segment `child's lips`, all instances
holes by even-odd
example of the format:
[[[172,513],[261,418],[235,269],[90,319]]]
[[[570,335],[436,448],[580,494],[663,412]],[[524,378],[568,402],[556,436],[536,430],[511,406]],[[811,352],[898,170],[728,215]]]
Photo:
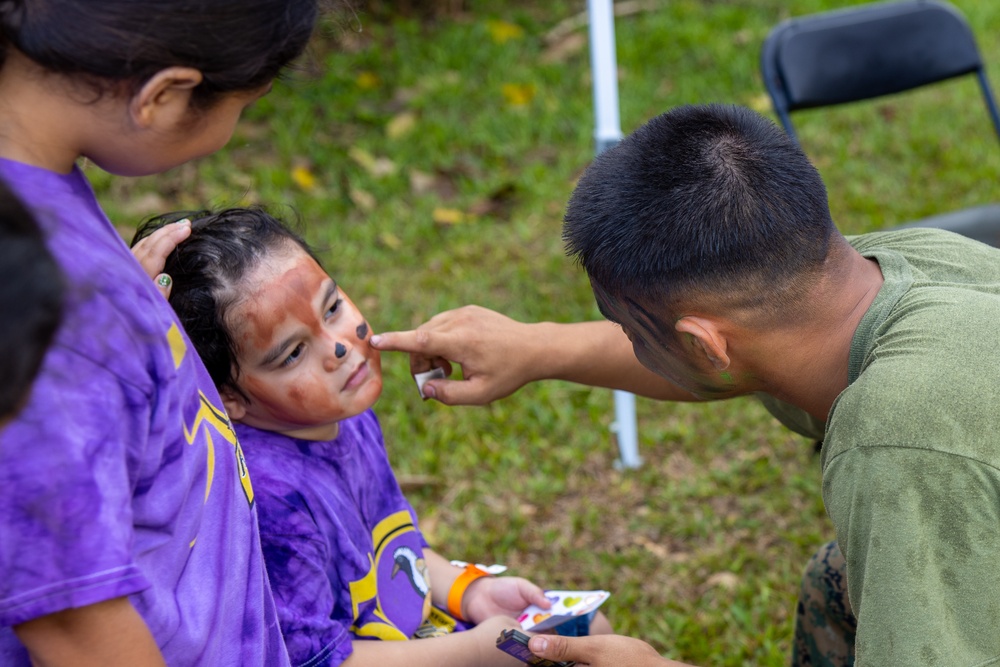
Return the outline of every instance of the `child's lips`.
[[[346,390],[355,388],[361,384],[366,380],[370,373],[369,365],[367,361],[363,361],[353,373],[348,378],[343,388]]]

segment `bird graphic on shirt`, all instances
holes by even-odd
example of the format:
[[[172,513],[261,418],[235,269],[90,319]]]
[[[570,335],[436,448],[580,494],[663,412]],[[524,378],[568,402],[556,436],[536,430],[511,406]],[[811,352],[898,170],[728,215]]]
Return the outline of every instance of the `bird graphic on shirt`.
[[[404,572],[416,593],[422,598],[427,598],[430,591],[429,575],[425,559],[417,555],[411,548],[403,546],[394,550],[393,555],[394,565],[390,576],[394,579],[399,572]]]

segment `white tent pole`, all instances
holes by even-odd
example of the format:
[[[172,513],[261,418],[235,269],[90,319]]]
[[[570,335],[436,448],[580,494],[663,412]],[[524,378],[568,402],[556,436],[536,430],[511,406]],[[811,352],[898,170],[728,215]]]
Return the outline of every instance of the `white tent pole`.
[[[613,7],[612,0],[588,0],[589,27],[595,116],[595,148],[597,155],[617,143],[622,137],[619,113],[619,102]],[[642,463],[638,453],[637,426],[634,394],[622,391],[615,391],[615,420],[611,427],[618,440],[620,455],[617,465],[622,468],[638,468]]]
[[[596,152],[599,153],[618,142],[622,137],[619,114],[619,101],[613,6],[612,0],[588,0],[588,5],[595,119]]]

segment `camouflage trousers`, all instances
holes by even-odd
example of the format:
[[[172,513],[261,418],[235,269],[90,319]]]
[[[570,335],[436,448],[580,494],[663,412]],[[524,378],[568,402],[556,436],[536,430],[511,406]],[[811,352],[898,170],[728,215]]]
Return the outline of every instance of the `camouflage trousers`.
[[[856,620],[849,604],[846,577],[846,562],[835,540],[821,547],[808,563],[803,576],[800,598],[797,608],[792,663],[792,667],[853,667],[856,626]]]

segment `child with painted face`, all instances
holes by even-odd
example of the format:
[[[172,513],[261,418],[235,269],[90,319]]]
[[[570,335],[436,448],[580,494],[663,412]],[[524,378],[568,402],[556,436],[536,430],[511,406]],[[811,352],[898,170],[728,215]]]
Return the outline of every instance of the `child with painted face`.
[[[0,663],[6,667],[107,665],[192,667],[283,666],[288,662],[260,548],[252,485],[219,394],[172,311],[105,216],[77,160],[83,157],[115,176],[155,174],[216,150],[227,142],[243,109],[266,92],[283,67],[304,50],[317,18],[317,0],[10,0],[0,5],[0,174],[37,220],[66,285],[61,322],[24,405],[0,435]],[[178,238],[188,232],[183,224],[173,229]]]
[[[261,209],[232,209],[217,213],[173,214],[145,224],[136,235],[140,240],[173,219],[190,218],[192,234],[168,256],[163,270],[174,278],[170,300],[217,384],[253,472],[264,554],[292,664],[365,666],[405,664],[418,667],[521,664],[494,647],[501,629],[519,627],[514,617],[529,604],[550,605],[538,586],[518,577],[484,577],[480,570],[455,567],[427,546],[417,526],[417,517],[396,483],[373,406],[383,389],[379,353],[369,345],[370,326],[341,286],[327,275],[301,238]]]

